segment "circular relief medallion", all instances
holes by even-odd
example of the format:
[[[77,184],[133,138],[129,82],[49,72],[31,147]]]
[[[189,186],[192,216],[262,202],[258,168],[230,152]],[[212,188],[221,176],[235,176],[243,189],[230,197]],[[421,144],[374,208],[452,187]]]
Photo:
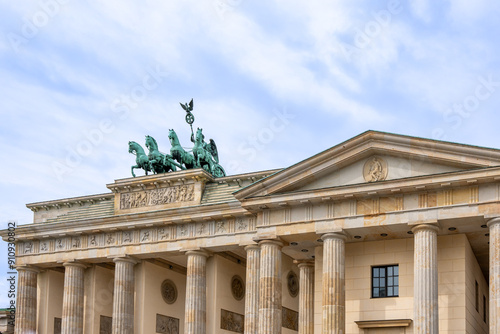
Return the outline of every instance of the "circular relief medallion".
[[[287,282],[288,290],[290,294],[292,297],[296,297],[298,295],[299,291],[299,283],[298,278],[295,272],[291,271],[287,274]]]
[[[387,162],[380,157],[375,156],[368,159],[364,165],[363,169],[363,173],[364,179],[368,182],[373,182],[385,180],[387,177],[388,171]]]
[[[243,280],[240,276],[236,275],[232,277],[231,282],[231,291],[233,296],[237,301],[242,300],[245,294],[245,285]]]
[[[162,282],[161,289],[161,294],[163,298],[163,300],[168,304],[174,304],[177,298],[177,290],[175,285],[172,281],[167,279]]]

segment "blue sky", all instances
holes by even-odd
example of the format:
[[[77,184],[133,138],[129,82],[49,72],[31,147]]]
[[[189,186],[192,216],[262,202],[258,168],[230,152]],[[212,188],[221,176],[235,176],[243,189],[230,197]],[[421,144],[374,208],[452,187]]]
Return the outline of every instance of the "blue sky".
[[[183,145],[189,147],[189,129],[179,104],[194,98],[195,127],[202,127],[206,136],[216,141],[223,166],[229,174],[286,167],[369,129],[490,147],[500,148],[500,62],[499,23],[500,3],[484,0],[340,1],[269,1],[256,3],[248,0],[166,1],[90,1],[60,0],[16,1],[0,0],[0,113],[1,187],[0,222],[4,227],[9,219],[24,224],[32,222],[32,214],[24,205],[32,202],[107,192],[106,184],[129,176],[134,157],[128,153],[128,140],[144,143],[144,135],[156,137],[162,151],[169,151],[168,129],[175,128]],[[0,275],[6,272],[4,255],[0,260]],[[8,301],[0,291],[0,306]],[[0,251],[6,253],[3,242]]]

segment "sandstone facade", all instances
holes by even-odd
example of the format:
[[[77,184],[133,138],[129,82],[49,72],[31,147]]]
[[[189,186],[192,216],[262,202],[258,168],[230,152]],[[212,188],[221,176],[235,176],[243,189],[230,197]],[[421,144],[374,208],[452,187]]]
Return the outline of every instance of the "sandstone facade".
[[[216,179],[201,169],[118,180],[108,185],[110,193],[29,204],[34,214],[34,223],[17,228],[18,303],[16,333],[52,333],[57,332],[94,334],[101,333],[308,333],[500,333],[500,150],[483,148],[369,131],[285,169],[230,176]],[[0,233],[6,241],[7,231]]]

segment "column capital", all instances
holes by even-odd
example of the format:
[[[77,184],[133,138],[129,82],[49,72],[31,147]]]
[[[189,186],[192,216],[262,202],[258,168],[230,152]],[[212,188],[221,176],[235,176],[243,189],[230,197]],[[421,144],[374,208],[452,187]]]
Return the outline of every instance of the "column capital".
[[[500,217],[495,217],[493,218],[489,220],[488,219],[487,225],[489,228],[494,225],[496,224],[500,224]]]
[[[258,242],[258,245],[261,246],[267,244],[273,244],[279,246],[280,248],[281,249],[284,245],[283,241],[282,241],[279,239],[263,239]]]
[[[210,253],[209,252],[202,249],[198,249],[200,250],[189,250],[185,252],[185,255],[193,255],[204,256],[206,258],[210,257]]]
[[[296,263],[299,268],[304,267],[314,267],[315,264],[313,260],[294,260],[293,262],[295,265]]]
[[[42,271],[39,268],[31,266],[32,265],[17,265],[19,266],[15,266],[15,268],[18,272],[21,271],[30,271],[38,274],[39,273]]]
[[[439,230],[439,225],[438,227],[437,223],[423,223],[421,224],[417,224],[412,226],[411,231],[414,233],[419,231],[426,230],[434,231],[437,233]]]
[[[66,267],[71,267],[69,266],[76,267],[77,267],[85,269],[89,267],[88,265],[80,262],[72,261],[66,261],[68,262],[63,262],[63,266]]]
[[[258,244],[250,244],[252,245],[248,245],[244,247],[244,250],[248,252],[250,250],[260,250],[260,248]]]
[[[114,257],[113,260],[114,263],[123,262],[131,263],[134,265],[140,262],[139,261],[139,260],[133,258],[128,256],[129,255],[124,255],[126,256],[122,256]]]
[[[347,234],[343,232],[331,232],[322,235],[321,238],[324,241],[330,239],[339,239],[345,241],[347,238]]]

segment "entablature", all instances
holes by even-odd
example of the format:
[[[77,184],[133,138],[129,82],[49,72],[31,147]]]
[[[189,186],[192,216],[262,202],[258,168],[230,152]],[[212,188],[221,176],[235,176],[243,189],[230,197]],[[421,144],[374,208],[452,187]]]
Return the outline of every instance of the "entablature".
[[[374,182],[319,189],[307,190],[253,197],[240,199],[243,207],[253,212],[257,212],[264,209],[280,208],[286,206],[299,206],[308,203],[319,203],[327,201],[339,202],[376,197],[392,197],[405,194],[416,194],[435,191],[453,190],[458,188],[473,187],[488,184],[500,184],[500,167],[489,167],[474,170],[454,172],[401,179]]]

